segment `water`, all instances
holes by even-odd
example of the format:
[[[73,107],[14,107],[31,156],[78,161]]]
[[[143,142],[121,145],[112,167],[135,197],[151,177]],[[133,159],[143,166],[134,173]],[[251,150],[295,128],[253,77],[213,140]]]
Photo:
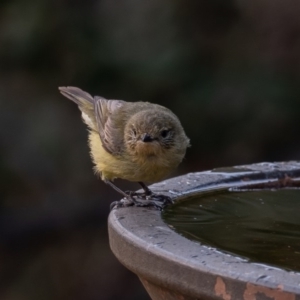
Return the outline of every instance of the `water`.
[[[163,217],[166,223],[173,226],[178,233],[192,240],[200,241],[201,243],[221,249],[225,252],[244,257],[249,259],[254,262],[258,262],[290,270],[300,271],[300,189],[281,189],[276,191],[268,190],[237,192],[229,192],[195,197],[193,199],[176,204],[167,208],[163,214]]]

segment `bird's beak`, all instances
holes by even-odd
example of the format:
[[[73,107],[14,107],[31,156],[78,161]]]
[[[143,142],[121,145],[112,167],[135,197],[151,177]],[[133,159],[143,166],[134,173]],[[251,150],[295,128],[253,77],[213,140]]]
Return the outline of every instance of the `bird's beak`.
[[[153,140],[153,138],[147,133],[145,133],[141,136],[141,140],[144,142],[152,142]]]

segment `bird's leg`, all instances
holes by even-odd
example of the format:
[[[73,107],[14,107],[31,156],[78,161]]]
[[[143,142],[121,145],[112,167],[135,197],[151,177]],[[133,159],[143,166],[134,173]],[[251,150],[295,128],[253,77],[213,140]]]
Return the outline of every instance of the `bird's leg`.
[[[126,198],[127,198],[131,196],[120,189],[109,180],[104,180],[105,183],[109,185],[116,191]]]
[[[110,210],[114,209],[115,208],[130,206],[138,204],[136,200],[130,193],[126,193],[120,189],[109,180],[104,180],[105,183],[109,185],[116,191],[122,195],[125,199],[119,200],[121,201],[116,201],[112,202],[110,206]]]
[[[110,205],[111,210],[115,208],[130,206],[134,205],[140,207],[149,207],[151,206],[161,210],[167,205],[173,202],[171,198],[165,195],[154,194],[143,182],[139,182],[140,186],[141,185],[145,192],[144,193],[130,192],[125,192],[120,189],[116,186],[109,180],[104,180],[105,183],[109,185],[115,190],[126,198],[119,201],[115,201]]]
[[[152,195],[152,191],[142,182],[138,182],[141,186],[145,192],[145,195],[148,196]]]
[[[160,209],[163,209],[160,206],[148,201],[142,200],[144,201],[140,201],[133,196],[138,196],[139,194],[129,191],[130,192],[125,192],[123,191],[115,185],[109,180],[104,180],[105,183],[109,185],[115,190],[122,195],[125,199],[123,199],[119,201],[115,201],[111,203],[110,208],[111,210],[115,208],[130,206],[134,205],[139,206],[154,206]]]
[[[173,203],[172,199],[168,196],[160,194],[156,194],[151,191],[143,182],[138,182],[144,190],[145,192],[145,196],[147,196],[149,197],[145,197],[150,200],[153,199],[153,200],[163,202],[166,206],[167,204],[171,204]]]
[[[146,196],[149,196],[153,194],[151,190],[142,182],[138,182],[141,186],[143,188],[144,192],[128,191],[124,192],[131,196],[136,196],[140,198],[144,198],[145,200]]]

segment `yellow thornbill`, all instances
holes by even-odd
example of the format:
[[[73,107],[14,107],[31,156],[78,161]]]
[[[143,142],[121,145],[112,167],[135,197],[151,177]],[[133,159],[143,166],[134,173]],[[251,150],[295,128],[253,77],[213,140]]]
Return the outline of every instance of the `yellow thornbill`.
[[[108,184],[125,197],[128,205],[147,206],[151,205],[161,208],[171,200],[168,196],[153,194],[144,182],[153,183],[162,180],[174,170],[182,160],[189,145],[189,141],[179,120],[174,113],[162,106],[146,102],[128,102],[121,100],[108,100],[99,96],[92,96],[86,92],[76,87],[59,87],[60,93],[77,104],[82,114],[83,122],[89,127],[89,144],[95,171],[99,174],[104,182]],[[119,178],[139,183],[146,193],[124,192],[112,183],[115,178]],[[113,202],[113,207],[123,206],[125,202]]]

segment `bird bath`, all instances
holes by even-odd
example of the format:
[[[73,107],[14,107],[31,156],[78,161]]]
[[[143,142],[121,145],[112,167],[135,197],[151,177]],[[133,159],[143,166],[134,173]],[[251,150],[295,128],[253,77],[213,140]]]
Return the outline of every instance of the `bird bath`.
[[[151,209],[138,207],[130,207],[113,210],[109,217],[109,235],[111,249],[121,263],[138,275],[152,299],[218,299],[233,300],[237,299],[252,300],[300,300],[300,256],[299,234],[300,212],[298,219],[296,212],[297,195],[291,196],[294,192],[299,194],[300,162],[285,162],[281,163],[263,163],[189,174],[164,181],[150,186],[153,191],[165,191],[168,196],[172,197],[175,203],[163,212]],[[253,221],[251,217],[256,214],[261,220],[274,218],[274,224],[285,224],[281,219],[280,223],[276,218],[289,217],[288,210],[292,213],[288,222],[294,224],[287,233],[281,229],[260,227],[261,223]],[[268,196],[260,194],[254,199],[244,202],[239,200],[244,190],[248,191],[245,195],[258,192],[267,193]],[[244,228],[241,224],[250,219],[253,232],[259,233],[259,239],[252,235],[246,239],[249,228]],[[189,214],[191,206],[195,214],[195,205],[199,210],[201,230],[193,231],[193,226],[199,226],[199,220],[191,221],[199,217]],[[272,204],[272,193],[284,193],[282,201],[285,205],[278,201]],[[232,241],[228,244],[242,247],[229,247],[225,242],[227,236],[240,238],[234,245]],[[221,218],[215,213],[216,222],[213,222],[212,211],[219,210],[228,214]],[[280,237],[274,245],[267,239],[275,232],[276,237],[282,235],[282,246]],[[281,262],[286,256],[295,260],[286,259],[291,263],[287,265]],[[289,236],[296,237],[296,244],[287,240]],[[268,212],[277,206],[277,216]],[[192,223],[192,227],[188,230],[184,225]],[[217,228],[215,223],[220,223],[219,234]],[[266,209],[265,217],[260,211]],[[286,252],[282,249],[289,246]],[[243,205],[247,209],[240,210]],[[230,224],[222,222],[230,220]],[[225,231],[227,227],[233,231]],[[277,254],[283,254],[278,259]],[[228,198],[229,193],[234,196]],[[262,248],[263,255],[259,255]]]

